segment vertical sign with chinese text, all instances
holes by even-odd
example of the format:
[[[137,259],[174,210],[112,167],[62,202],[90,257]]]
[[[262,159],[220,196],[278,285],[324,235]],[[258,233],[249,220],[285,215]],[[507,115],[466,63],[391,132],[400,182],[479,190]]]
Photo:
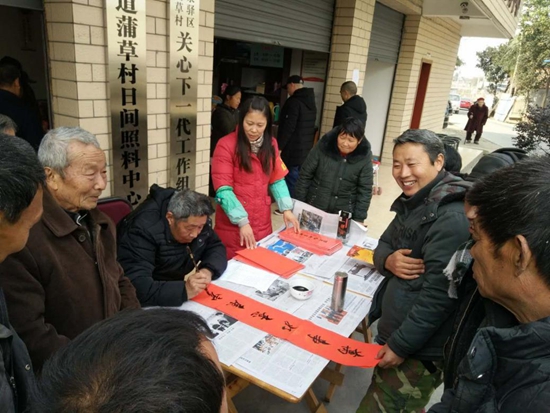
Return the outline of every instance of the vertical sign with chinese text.
[[[196,186],[195,179],[197,128],[199,36],[199,18],[200,0],[170,0],[170,74],[170,180],[170,185],[179,190],[186,188],[194,189]]]
[[[146,198],[148,191],[148,156],[147,133],[147,87],[146,46],[146,0],[106,0],[106,7],[109,65],[110,98],[112,133],[114,195],[124,197],[135,206]]]

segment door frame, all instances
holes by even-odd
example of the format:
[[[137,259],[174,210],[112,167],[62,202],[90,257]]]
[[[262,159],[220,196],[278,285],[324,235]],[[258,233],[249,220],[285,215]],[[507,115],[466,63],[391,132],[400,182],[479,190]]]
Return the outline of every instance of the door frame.
[[[432,61],[426,61],[422,60],[421,65],[418,84],[417,89],[410,126],[411,129],[419,129],[428,86],[432,65]]]

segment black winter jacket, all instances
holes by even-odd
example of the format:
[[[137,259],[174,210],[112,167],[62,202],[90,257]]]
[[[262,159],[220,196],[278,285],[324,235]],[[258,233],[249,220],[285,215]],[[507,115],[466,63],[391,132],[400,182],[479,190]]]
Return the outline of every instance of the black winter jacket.
[[[410,198],[400,196],[390,208],[397,215],[383,234],[375,251],[374,260],[377,270],[386,277],[375,293],[369,315],[369,323],[379,319],[377,341],[383,344],[387,343],[396,354],[405,358],[411,357],[423,361],[439,361],[443,359],[443,347],[452,327],[452,316],[456,308],[456,300],[448,297],[448,281],[443,272],[453,254],[469,237],[469,224],[464,212],[463,199],[464,193],[471,184],[446,172],[441,172],[433,181]],[[405,280],[395,276],[385,268],[385,262],[389,255],[400,249],[412,249],[410,257],[423,259],[425,266],[425,273],[415,280]]]
[[[453,389],[445,391],[441,403],[434,405],[428,412],[435,413],[516,413],[520,412],[531,413],[550,412],[550,316],[537,321],[508,328],[487,327],[479,329],[457,370],[457,382]]]
[[[314,143],[316,115],[317,112],[313,88],[302,88],[296,90],[293,95],[288,98],[281,111],[277,140],[282,159],[287,166],[300,166],[305,160]]]
[[[338,134],[339,128],[335,128],[324,136],[311,151],[301,169],[295,189],[295,198],[329,213],[337,213],[341,210],[352,212],[352,218],[358,221],[363,221],[367,216],[367,212],[371,202],[373,179],[372,156],[370,144],[364,137],[355,150],[344,158],[340,154],[337,145]]]
[[[30,107],[26,106],[23,100],[7,90],[0,90],[0,113],[11,118],[17,125],[17,135],[31,144],[36,151],[38,148],[44,135],[40,120]]]
[[[187,251],[189,245],[197,264],[200,260],[199,268],[207,268],[213,272],[213,279],[218,278],[227,268],[226,249],[213,230],[210,218],[197,238],[189,244],[179,244],[172,236],[166,216],[169,201],[175,190],[171,188],[161,188],[155,184],[151,187],[149,196],[141,205],[119,224],[118,233],[118,259],[126,275],[132,282],[136,290],[138,298],[142,306],[179,306],[188,299],[183,279],[195,266]]]
[[[215,147],[218,141],[223,137],[234,131],[239,121],[239,109],[234,109],[224,104],[218,104],[212,114],[211,121],[212,126],[210,149],[210,157],[212,157],[214,152]]]
[[[28,403],[28,398],[35,383],[33,370],[30,357],[24,344],[10,324],[8,318],[8,314],[4,294],[0,288],[0,411],[5,413],[22,412],[26,410]]]
[[[367,116],[367,108],[366,104],[364,100],[361,96],[355,95],[350,98],[350,99],[340,106],[337,107],[334,120],[333,127],[339,126],[343,123],[346,118],[351,117],[360,120],[363,124],[363,126],[366,126]]]

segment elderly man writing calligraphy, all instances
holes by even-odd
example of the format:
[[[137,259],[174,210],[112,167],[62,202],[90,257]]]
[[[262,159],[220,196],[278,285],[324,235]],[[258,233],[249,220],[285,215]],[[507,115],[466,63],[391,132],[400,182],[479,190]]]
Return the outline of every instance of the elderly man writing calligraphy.
[[[90,326],[115,314],[124,308],[140,308],[135,291],[116,260],[116,246],[115,227],[111,220],[96,208],[98,199],[106,186],[106,160],[97,140],[92,134],[79,128],[62,127],[51,131],[45,136],[40,146],[38,155],[46,174],[46,189],[44,193],[44,212],[41,220],[31,231],[26,247],[19,253],[7,258],[0,267],[1,281],[13,325],[27,346],[35,368],[39,370],[44,362],[55,352]]]
[[[152,185],[148,199],[119,225],[119,261],[137,290],[137,296],[143,306],[178,306],[203,291],[211,280],[217,278],[225,271],[227,264],[226,249],[212,228],[210,216],[214,211],[208,196],[186,189],[178,192],[171,188],[162,188],[157,185]]]

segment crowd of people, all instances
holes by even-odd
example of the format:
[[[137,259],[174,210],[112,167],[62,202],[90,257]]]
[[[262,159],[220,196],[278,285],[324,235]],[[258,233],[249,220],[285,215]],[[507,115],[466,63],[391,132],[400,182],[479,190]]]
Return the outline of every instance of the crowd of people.
[[[240,103],[242,91],[235,87],[227,87],[223,105],[213,112],[213,129],[212,180],[216,214],[210,197],[187,189],[178,191],[153,185],[146,200],[117,225],[96,207],[107,184],[105,154],[95,136],[79,127],[61,127],[48,131],[37,146],[19,134],[23,126],[0,111],[0,408],[1,412],[150,412],[227,413],[224,376],[206,322],[193,313],[164,307],[177,307],[201,293],[211,281],[221,276],[237,250],[256,247],[258,241],[271,233],[271,205],[274,199],[287,227],[301,230],[293,211],[293,197],[330,213],[347,210],[360,223],[366,219],[372,195],[373,173],[366,107],[353,81],[341,86],[342,106],[337,110],[333,128],[315,144],[315,99],[298,75],[289,77],[286,88],[290,96],[281,112],[282,121],[275,137],[272,131],[272,111],[266,98],[255,96]],[[437,386],[444,385],[443,397],[429,412],[547,412],[550,401],[550,228],[550,157],[529,157],[521,150],[509,148],[484,156],[468,176],[461,174],[460,156],[429,130],[407,130],[394,140],[392,174],[402,192],[390,208],[396,215],[381,237],[374,255],[375,267],[384,278],[374,296],[368,319],[377,326],[374,341],[381,346],[372,380],[356,412],[423,412]],[[0,87],[18,88],[17,72],[3,70],[0,62]]]

